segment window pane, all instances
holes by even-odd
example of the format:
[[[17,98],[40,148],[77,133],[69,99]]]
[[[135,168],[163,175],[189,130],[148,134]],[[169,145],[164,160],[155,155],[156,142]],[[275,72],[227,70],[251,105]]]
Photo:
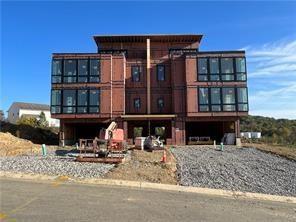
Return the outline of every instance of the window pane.
[[[165,69],[164,65],[157,65],[157,80],[160,81],[164,81],[165,79]]]
[[[62,61],[61,59],[59,60],[53,60],[52,63],[52,75],[62,75]]]
[[[207,81],[208,80],[208,76],[206,75],[198,75],[199,82],[200,81]]]
[[[136,82],[139,82],[140,80],[140,67],[138,66],[132,66],[132,80]]]
[[[72,83],[76,82],[76,77],[74,76],[72,77],[64,77],[63,79],[65,83]]]
[[[98,59],[91,59],[90,62],[90,75],[95,76],[100,76],[100,60]]]
[[[231,58],[221,58],[221,73],[234,73],[233,66],[233,59]]]
[[[59,106],[52,106],[51,109],[51,113],[54,113],[52,114],[57,113],[61,113],[61,107]]]
[[[235,105],[223,105],[223,111],[235,111]]]
[[[159,98],[158,101],[158,108],[163,108],[164,106],[164,100],[161,98]]]
[[[220,80],[220,76],[219,75],[215,75],[211,74],[210,76],[210,80],[213,81],[219,81]]]
[[[205,112],[209,111],[209,106],[207,105],[199,105],[200,111]]]
[[[220,93],[220,88],[211,88],[211,104],[221,104]]]
[[[211,107],[211,111],[216,112],[217,111],[221,111],[221,106],[219,105],[212,105]]]
[[[64,90],[63,95],[63,105],[66,106],[75,106],[76,104],[76,91],[74,90]]]
[[[92,113],[98,113],[99,111],[99,107],[89,107],[89,112]]]
[[[230,75],[222,75],[222,80],[225,81],[230,81],[234,80],[234,75],[232,74],[228,74]]]
[[[248,104],[238,104],[238,111],[248,111]]]
[[[78,77],[78,82],[87,82],[87,77]]]
[[[242,81],[246,81],[246,74],[238,73],[236,74],[237,80]]]
[[[235,102],[235,92],[234,88],[222,88],[223,99],[223,103],[226,104],[234,104]]]
[[[61,105],[61,90],[52,90],[51,99],[51,105],[54,106],[59,105],[57,106]]]
[[[66,59],[68,60],[64,60],[65,71],[64,75],[67,76],[76,76],[76,62],[77,64],[76,60],[74,60]]]
[[[199,104],[207,104],[209,103],[208,96],[208,88],[199,88]]]
[[[86,59],[82,59],[84,60],[78,60],[78,74],[79,76],[88,75],[88,60]]]
[[[87,107],[77,107],[77,112],[80,113],[87,113]]]
[[[99,77],[91,76],[90,77],[90,82],[100,82],[100,78]]]
[[[201,74],[207,74],[208,70],[207,69],[207,59],[205,58],[198,58],[198,73]]]
[[[78,90],[78,100],[77,102],[78,106],[87,106],[87,90]]]
[[[76,109],[75,106],[73,107],[63,107],[63,113],[76,113]]]
[[[236,61],[236,72],[245,73],[246,71],[245,62],[245,58],[237,58],[235,59]]]
[[[246,103],[248,102],[247,93],[247,88],[237,88],[238,103]]]
[[[61,83],[61,76],[52,76],[52,83]]]
[[[218,58],[210,58],[210,73],[213,74],[219,74],[219,65]]]
[[[141,105],[140,100],[139,98],[138,98],[134,100],[134,107],[135,109],[139,109]]]
[[[100,96],[99,90],[91,90],[89,91],[89,95],[90,99],[89,97],[89,102],[91,106],[99,106]]]

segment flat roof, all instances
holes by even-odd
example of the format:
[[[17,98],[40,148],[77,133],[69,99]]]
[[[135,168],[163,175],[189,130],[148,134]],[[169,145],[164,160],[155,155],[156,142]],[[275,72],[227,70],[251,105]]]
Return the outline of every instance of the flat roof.
[[[199,34],[139,34],[135,35],[94,35],[93,37],[97,45],[101,43],[123,42],[145,42],[149,38],[151,41],[156,42],[170,42],[189,43],[200,42],[202,38],[203,35]]]

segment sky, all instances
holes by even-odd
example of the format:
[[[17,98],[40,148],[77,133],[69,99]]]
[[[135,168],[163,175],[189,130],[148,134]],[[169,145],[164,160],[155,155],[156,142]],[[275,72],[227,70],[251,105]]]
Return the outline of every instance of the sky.
[[[281,118],[296,119],[296,2],[268,1],[231,2],[227,1],[212,2],[143,1],[121,2],[77,1],[52,2],[40,1],[1,1],[1,50],[0,109],[7,111],[12,102],[19,101],[50,104],[50,90],[51,54],[55,52],[96,52],[96,46],[91,36],[97,34],[142,34],[151,33],[156,34],[187,33],[204,34],[199,50],[246,50],[247,61],[250,114]]]

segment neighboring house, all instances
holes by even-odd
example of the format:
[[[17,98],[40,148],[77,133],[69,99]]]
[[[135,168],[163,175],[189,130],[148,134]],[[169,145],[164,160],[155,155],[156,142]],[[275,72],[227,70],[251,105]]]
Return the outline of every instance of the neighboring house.
[[[190,139],[208,139],[220,142],[225,133],[232,133],[240,144],[240,134],[239,117],[248,115],[247,77],[246,68],[245,51],[214,51],[200,52],[199,48],[202,35],[192,35],[143,35],[93,36],[98,48],[97,53],[54,53],[52,59],[52,75],[51,112],[53,117],[61,120],[60,137],[67,144],[75,143],[80,138],[93,138],[97,136],[101,127],[106,127],[113,120],[117,122],[119,127],[123,129],[128,142],[133,144],[133,139],[137,136],[155,135],[161,132],[166,144],[175,144],[182,145],[187,144]]]
[[[18,102],[14,102],[10,107],[8,111],[8,116],[7,121],[15,125],[22,116],[27,117],[33,117],[38,118],[41,112],[44,112],[46,119],[51,127],[59,127],[59,121],[60,120],[51,118],[50,110],[50,106],[48,105],[40,104],[28,103]]]

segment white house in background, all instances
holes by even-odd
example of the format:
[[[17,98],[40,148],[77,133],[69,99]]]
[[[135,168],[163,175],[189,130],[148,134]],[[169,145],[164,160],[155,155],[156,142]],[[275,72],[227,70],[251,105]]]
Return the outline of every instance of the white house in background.
[[[50,110],[50,106],[48,105],[42,104],[28,103],[18,102],[14,102],[10,107],[8,111],[8,115],[7,120],[9,123],[16,124],[17,122],[22,116],[35,117],[37,118],[40,114],[42,112],[44,112],[46,119],[51,127],[59,127],[60,123],[58,119],[55,119],[51,118]]]

